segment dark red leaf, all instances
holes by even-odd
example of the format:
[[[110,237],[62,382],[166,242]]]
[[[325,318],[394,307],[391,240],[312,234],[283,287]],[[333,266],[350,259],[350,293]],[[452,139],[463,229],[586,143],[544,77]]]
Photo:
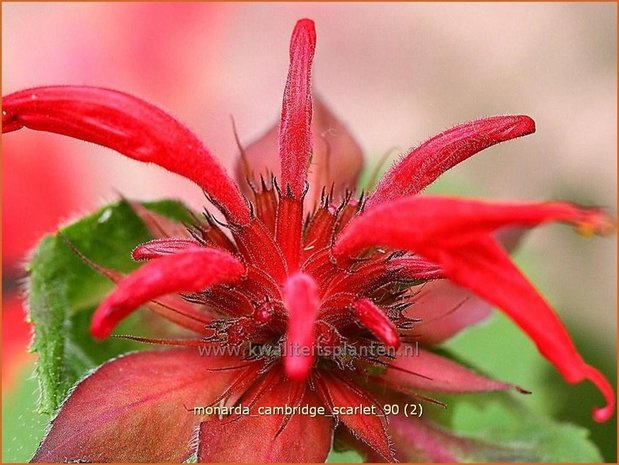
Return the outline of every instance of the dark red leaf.
[[[52,426],[33,458],[33,462],[54,462],[77,461],[101,462],[180,462],[190,457],[192,436],[201,418],[186,410],[198,406],[205,406],[213,402],[238,374],[235,370],[208,371],[238,364],[238,360],[221,357],[201,357],[197,349],[176,349],[167,351],[133,353],[105,363],[76,386],[53,421]]]

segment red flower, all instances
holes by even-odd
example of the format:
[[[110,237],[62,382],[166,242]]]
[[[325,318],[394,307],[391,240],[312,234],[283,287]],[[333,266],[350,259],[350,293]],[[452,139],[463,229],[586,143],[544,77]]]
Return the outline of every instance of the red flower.
[[[323,104],[312,100],[310,77],[316,37],[312,20],[300,20],[294,29],[290,50],[290,67],[279,129],[279,176],[257,178],[251,167],[268,162],[270,154],[256,151],[273,143],[269,137],[245,152],[239,170],[253,181],[246,197],[210,153],[189,130],[157,107],[118,91],[86,87],[44,87],[15,93],[3,99],[3,132],[25,127],[59,133],[108,146],[135,160],[155,163],[195,182],[225,217],[225,226],[212,219],[185,237],[162,237],[136,247],[132,257],[149,262],[125,278],[101,269],[119,284],[94,313],[90,332],[97,338],[109,337],[117,323],[143,304],[198,335],[194,338],[174,340],[149,339],[144,341],[181,347],[173,350],[129,354],[107,363],[77,385],[62,408],[33,460],[144,461],[181,461],[196,450],[199,461],[323,461],[330,451],[336,426],[339,436],[377,460],[408,458],[413,449],[427,460],[452,460],[447,445],[453,438],[430,422],[363,414],[358,408],[381,412],[381,404],[402,399],[427,399],[420,391],[463,393],[512,389],[514,385],[489,379],[414,344],[437,344],[487,315],[487,306],[473,297],[467,300],[466,289],[505,312],[528,334],[569,383],[591,380],[605,396],[606,406],[594,409],[594,420],[605,421],[614,413],[614,394],[605,377],[582,360],[554,311],[513,264],[494,233],[509,227],[530,228],[548,222],[566,222],[586,234],[606,234],[613,226],[601,211],[559,202],[532,204],[500,203],[416,195],[446,170],[489,146],[534,132],[534,122],[527,116],[498,116],[467,123],[441,133],[410,152],[392,168],[369,196],[356,200],[350,192],[359,167],[358,148],[347,134],[317,144],[312,138],[312,112],[315,105],[323,125],[341,128]],[[196,416],[183,410],[183,406],[250,406],[252,415],[236,412],[223,418]],[[257,414],[261,408],[284,406],[322,410],[333,415]],[[312,172],[311,196],[322,190],[318,206],[308,201],[308,172]],[[353,174],[344,177],[338,157],[353,161]],[[317,160],[326,163],[312,171]]]

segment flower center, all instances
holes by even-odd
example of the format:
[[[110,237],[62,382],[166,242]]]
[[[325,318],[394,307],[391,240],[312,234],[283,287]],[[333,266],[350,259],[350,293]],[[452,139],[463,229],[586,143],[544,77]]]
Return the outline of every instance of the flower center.
[[[425,281],[413,278],[409,261],[414,257],[401,253],[376,249],[349,263],[336,263],[331,252],[332,245],[337,234],[360,210],[364,204],[347,192],[339,202],[333,202],[333,195],[323,191],[320,203],[304,220],[300,240],[299,272],[310,277],[315,282],[318,302],[317,316],[310,323],[311,345],[295,347],[287,343],[291,315],[286,308],[284,289],[291,273],[279,277],[280,262],[286,254],[285,246],[296,241],[286,237],[290,232],[277,227],[278,217],[282,212],[302,208],[303,199],[297,200],[282,195],[276,187],[267,188],[263,181],[262,189],[253,191],[252,210],[262,226],[247,234],[250,240],[238,239],[238,249],[245,259],[248,270],[247,277],[237,285],[220,285],[190,297],[193,302],[203,304],[220,317],[214,320],[209,327],[211,333],[206,340],[241,351],[243,357],[249,359],[263,359],[272,363],[285,356],[287,351],[295,350],[309,352],[318,365],[328,365],[342,369],[355,369],[357,361],[379,362],[387,357],[393,357],[400,342],[398,334],[400,329],[409,329],[415,321],[405,314],[411,303],[406,292],[411,286]],[[220,238],[223,226],[210,219],[207,228],[201,228],[203,241],[210,242],[213,237]],[[271,249],[271,256],[261,258],[262,251]],[[417,259],[424,268],[429,265]]]

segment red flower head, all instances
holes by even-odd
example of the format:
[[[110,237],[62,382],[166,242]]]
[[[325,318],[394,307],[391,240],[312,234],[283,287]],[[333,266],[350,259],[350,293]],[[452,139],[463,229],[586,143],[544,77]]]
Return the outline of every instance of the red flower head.
[[[316,39],[313,21],[299,20],[290,45],[290,68],[284,94],[278,140],[280,166],[278,176],[264,175],[264,165],[277,175],[270,152],[259,152],[275,144],[269,137],[244,152],[239,171],[251,181],[246,197],[202,143],[177,120],[146,102],[117,91],[87,87],[43,87],[15,93],[3,98],[3,132],[26,128],[55,132],[104,145],[136,160],[158,164],[195,182],[225,217],[225,224],[210,217],[188,235],[170,238],[160,217],[161,237],[136,247],[132,258],[148,262],[127,277],[102,269],[118,286],[100,305],[92,318],[91,332],[96,339],[109,336],[119,321],[144,304],[197,336],[175,340],[150,339],[146,342],[180,346],[172,350],[133,353],[107,363],[78,384],[62,408],[34,458],[38,461],[76,460],[101,461],[184,461],[196,448],[199,461],[324,461],[331,447],[335,431],[376,460],[407,458],[407,446],[421,451],[427,460],[452,460],[441,444],[448,434],[425,421],[362,414],[353,407],[381,412],[381,404],[404,398],[429,400],[422,392],[464,393],[513,389],[513,385],[484,377],[448,359],[416,346],[436,344],[487,315],[488,308],[466,290],[505,312],[531,339],[570,384],[590,379],[605,397],[606,405],[593,411],[594,420],[605,421],[613,415],[614,395],[607,380],[581,358],[556,314],[510,260],[496,233],[510,227],[531,228],[550,221],[571,224],[584,234],[606,234],[613,228],[603,212],[566,203],[498,203],[418,194],[445,171],[489,146],[535,132],[535,124],[528,116],[498,116],[462,124],[431,138],[396,163],[370,194],[356,198],[350,190],[359,168],[358,147],[346,133],[328,144],[311,130],[318,124],[342,129],[324,105],[311,97],[310,78]],[[322,409],[326,414],[312,416],[281,410],[272,415],[246,415],[239,411],[223,418],[196,416],[178,409],[182,406],[249,406],[252,412],[276,406]],[[347,178],[338,159],[356,159]],[[317,205],[307,199],[321,192]],[[320,120],[311,122],[314,109]]]

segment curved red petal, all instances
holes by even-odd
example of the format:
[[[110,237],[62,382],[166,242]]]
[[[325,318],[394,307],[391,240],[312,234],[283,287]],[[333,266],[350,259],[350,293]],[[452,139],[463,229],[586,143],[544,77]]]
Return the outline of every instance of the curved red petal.
[[[565,328],[554,311],[516,267],[498,244],[491,238],[467,246],[444,252],[441,258],[447,276],[456,283],[468,288],[487,301],[496,305],[508,315],[535,343],[541,354],[549,360],[569,383],[577,383],[586,379],[592,382],[604,396],[606,403],[604,407],[594,409],[593,414],[594,419],[599,422],[607,421],[614,413],[615,397],[612,388],[606,378],[593,367],[586,364],[578,353]]]
[[[568,382],[573,383],[588,379],[594,383],[605,397],[607,405],[594,411],[596,421],[605,421],[613,414],[615,400],[612,389],[605,378],[582,360],[565,329],[552,309],[514,265],[507,254],[491,235],[497,229],[507,226],[523,226],[530,227],[543,222],[558,221],[574,224],[580,232],[606,234],[612,229],[612,221],[598,210],[580,208],[566,203],[528,204],[492,204],[476,201],[426,197],[412,197],[393,201],[369,211],[354,219],[336,242],[333,252],[337,258],[351,257],[370,245],[383,245],[418,253],[441,267],[446,277],[500,308],[518,324],[536,344],[541,353],[552,363]]]
[[[136,271],[121,280],[115,290],[103,301],[95,312],[91,325],[91,334],[97,338],[104,338],[110,335],[117,323],[142,304],[166,294],[177,292],[194,292],[202,290],[215,284],[236,282],[245,272],[245,266],[231,255],[225,252],[212,249],[202,248],[156,259],[145,264]]]
[[[199,334],[205,334],[206,326],[212,319],[210,315],[200,311],[196,306],[185,301],[181,296],[172,294],[160,297],[144,304],[152,312],[184,328]],[[114,270],[106,268],[94,262],[84,255],[69,241],[65,238],[66,245],[86,264],[94,270],[114,283],[118,283],[124,278],[124,274]]]
[[[222,167],[190,130],[166,113],[145,101],[121,92],[96,87],[78,86],[52,86],[29,89],[11,94],[2,98],[3,116],[3,133],[26,127],[37,130],[53,132],[96,143],[115,150],[135,160],[153,163],[193,181],[206,191],[220,208],[236,222],[247,223],[250,218],[248,206],[234,183]]]
[[[296,381],[304,381],[310,373],[315,356],[313,352],[315,339],[315,322],[319,311],[318,286],[311,276],[302,273],[298,273],[289,277],[284,286],[284,296],[285,306],[288,313],[288,328],[284,364],[287,376]]]
[[[354,303],[355,314],[359,320],[365,327],[369,329],[371,333],[387,346],[396,348],[400,346],[400,341],[396,327],[387,316],[384,311],[377,306],[369,299],[361,299]]]
[[[598,209],[576,207],[572,204],[559,202],[537,203],[494,203],[476,200],[434,196],[413,196],[394,200],[367,211],[352,220],[337,239],[332,252],[338,257],[351,257],[365,248],[376,245],[390,246],[396,248],[414,250],[426,247],[442,248],[466,243],[491,233],[502,227],[511,226],[532,227],[545,222],[557,221],[574,225],[580,233],[587,235],[596,234],[609,234],[613,228],[611,219]]]
[[[411,277],[420,275],[426,279],[435,279],[434,281],[424,283],[423,286],[410,288],[409,293],[412,304],[403,314],[407,317],[420,320],[413,328],[400,330],[401,334],[407,335],[425,346],[439,344],[455,335],[468,327],[475,325],[484,320],[492,313],[492,306],[466,289],[456,285],[446,279],[436,279],[445,277],[439,267],[424,259],[415,256],[410,258],[412,267]],[[506,251],[512,253],[518,246],[527,230],[523,228],[509,227],[498,230],[494,236]],[[408,256],[395,258],[392,263],[402,260],[407,263]],[[403,272],[408,273],[410,268],[404,267]]]
[[[316,36],[314,22],[308,19],[301,19],[296,23],[292,36],[290,46],[290,64],[287,82],[284,93],[279,136],[279,148],[281,168],[281,181],[284,192],[290,191],[295,198],[300,199],[303,193],[312,150],[311,145],[311,133],[310,129],[312,116],[311,76],[311,67],[316,44]]]
[[[201,417],[186,409],[211,404],[238,374],[234,370],[221,370],[240,361],[224,357],[204,357],[195,349],[176,349],[154,352],[140,352],[126,355],[105,363],[76,386],[53,421],[51,428],[35,454],[32,462],[181,462],[191,455],[191,439]]]
[[[400,162],[391,168],[378,185],[374,193],[368,198],[367,207],[371,208],[392,199],[417,193],[437,179],[442,173],[475,154],[495,144],[533,133],[535,129],[535,123],[530,117],[522,115],[515,116],[496,116],[465,123],[450,129],[428,140],[405,156]]]

